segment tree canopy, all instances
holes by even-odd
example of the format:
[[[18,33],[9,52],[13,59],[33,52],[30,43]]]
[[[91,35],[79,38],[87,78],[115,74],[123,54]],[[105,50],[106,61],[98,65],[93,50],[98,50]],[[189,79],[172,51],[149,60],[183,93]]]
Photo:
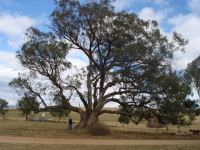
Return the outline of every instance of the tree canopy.
[[[23,97],[18,101],[18,106],[17,104],[18,110],[22,112],[22,114],[26,116],[26,120],[28,120],[28,115],[31,115],[31,111],[32,112],[36,113],[39,112],[39,105],[40,105],[37,101],[35,97],[27,96],[27,95]]]
[[[0,112],[3,117],[3,119],[6,113],[7,111],[8,113],[8,108],[7,110],[8,106],[8,102],[5,100],[1,98],[0,99]]]
[[[200,97],[200,56],[198,57],[190,63],[188,65],[186,71],[186,76],[188,80],[196,89]]]
[[[60,122],[62,117],[68,117],[70,113],[70,110],[68,109],[66,109],[58,106],[62,106],[62,99],[59,94],[55,94],[53,100],[55,104],[55,106],[59,107],[57,108],[55,108],[50,111],[50,114],[54,117],[58,117],[59,120],[58,121]]]
[[[187,41],[182,38],[179,34],[175,33],[172,40],[161,34],[158,25],[156,21],[145,21],[139,18],[136,14],[124,12],[115,12],[110,0],[104,0],[88,1],[82,2],[78,0],[57,0],[55,10],[51,13],[52,33],[45,33],[35,28],[28,29],[27,34],[27,40],[22,47],[17,53],[17,57],[23,66],[30,72],[22,75],[14,80],[9,84],[19,92],[25,92],[33,95],[40,99],[46,109],[51,109],[59,107],[79,113],[81,119],[76,128],[82,128],[89,127],[96,123],[100,114],[107,113],[116,113],[120,114],[125,113],[119,110],[111,110],[103,109],[107,103],[113,102],[130,111],[144,109],[152,111],[156,110],[158,103],[170,98],[178,96],[176,87],[180,85],[179,81],[176,77],[171,70],[171,62],[173,58],[173,53],[177,50],[183,50]],[[78,70],[77,74],[72,74],[73,66],[67,58],[67,53],[75,50],[86,56],[88,62],[86,67]],[[55,94],[59,94],[60,102],[59,106],[54,103],[46,103],[52,100]],[[84,105],[84,109],[73,105],[73,96]]]

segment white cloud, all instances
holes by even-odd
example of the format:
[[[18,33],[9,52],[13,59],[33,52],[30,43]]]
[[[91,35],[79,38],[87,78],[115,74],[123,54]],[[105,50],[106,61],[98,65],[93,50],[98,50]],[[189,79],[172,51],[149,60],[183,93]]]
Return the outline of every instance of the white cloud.
[[[136,0],[115,0],[113,3],[113,5],[117,11],[121,11],[132,7],[135,1]]]
[[[155,20],[159,22],[160,22],[165,18],[167,13],[166,14],[163,10],[162,12],[160,11],[156,11],[152,8],[146,7],[144,8],[140,11],[138,15],[141,19],[148,20]]]
[[[181,33],[183,36],[187,36],[188,38],[193,39],[200,35],[200,17],[196,16],[192,14],[187,14],[189,15],[178,15],[170,19],[169,22],[170,23],[175,26],[176,31]]]
[[[199,43],[200,39],[200,17],[197,16],[193,14],[190,14],[186,15],[178,15],[169,20],[169,24],[170,22],[173,26],[173,28],[172,30],[182,34],[183,37],[189,40],[189,42],[187,46],[186,47],[186,52],[184,53],[180,52],[176,52],[175,55],[175,68],[178,69],[184,69],[186,68],[188,63],[189,63],[193,60],[198,56],[200,55],[200,47]]]
[[[8,82],[12,80],[13,78],[17,76],[17,71],[15,69],[6,67],[5,65],[1,66],[3,65],[0,65],[0,71],[1,69],[0,76],[0,80],[6,82],[4,81]]]
[[[13,78],[17,77],[18,71],[19,71],[18,69],[22,68],[18,62],[15,56],[15,53],[13,52],[0,51],[0,97],[5,99],[9,101],[10,104],[14,104],[16,103],[16,99],[18,98],[16,94],[8,85],[8,84]]]
[[[18,72],[20,72],[24,71],[23,67],[20,64],[15,56],[16,54],[15,52],[11,52],[1,51],[0,49],[0,98],[3,98],[9,101],[10,104],[15,104],[17,99],[20,97],[18,96],[17,96],[16,92],[8,86],[9,82],[14,78],[18,76]],[[87,58],[79,51],[74,49],[69,53],[68,58],[68,60],[79,69],[83,67],[86,67],[88,63]],[[73,69],[75,70],[66,71],[66,73],[64,76],[68,75],[69,74],[71,75],[77,73],[77,70]]]
[[[143,3],[145,5],[147,3],[152,3],[156,5],[164,6],[168,4],[169,3],[165,0],[138,0],[140,1],[136,0],[116,0],[112,3],[116,10],[119,11],[130,9],[134,6],[138,4],[139,3]]]
[[[162,24],[165,22],[165,24],[169,23],[172,27],[171,32],[167,33],[166,34],[161,26],[160,28],[161,32],[169,37],[173,36],[172,35],[172,32],[175,31],[181,34],[184,38],[189,40],[189,42],[185,49],[185,53],[179,51],[175,53],[175,56],[173,64],[173,68],[176,69],[184,69],[186,68],[188,63],[189,63],[193,60],[198,56],[200,55],[200,47],[199,43],[200,39],[200,17],[194,13],[187,14],[185,15],[181,14],[175,15],[171,18],[168,19],[168,22],[165,21],[167,18],[168,14],[172,10],[163,9],[165,10],[156,11],[152,8],[146,7],[139,12],[139,17],[145,20],[154,20],[158,21],[158,23]],[[194,5],[194,1],[196,0],[192,0]],[[200,0],[198,4],[200,5]]]
[[[10,36],[17,35],[21,34],[22,33],[29,27],[33,25],[34,25],[34,20],[30,19],[29,17],[23,16],[12,16],[8,14],[2,14],[4,15],[0,15],[0,32],[3,33],[4,33]]]
[[[15,50],[19,48],[23,42],[24,40],[24,33],[28,27],[36,25],[37,21],[26,16],[14,15],[3,13],[1,11],[0,16],[0,33],[1,37],[0,42],[1,42],[0,47],[0,98],[4,98],[9,101],[10,104],[15,104],[18,97],[14,91],[8,86],[8,84],[13,78],[17,77],[18,71],[22,68],[18,62],[15,56],[15,52],[9,52],[1,49],[8,49]],[[5,42],[6,39],[6,44]]]
[[[198,15],[200,15],[200,0],[190,0],[188,3],[189,6],[192,10],[192,12]]]
[[[9,105],[15,105],[17,101],[19,98],[19,97],[15,91],[10,87],[9,87],[7,82],[2,82],[0,79],[0,98],[2,98],[8,101]]]
[[[84,53],[79,50],[73,49],[71,50],[70,50],[68,55],[68,59],[72,64],[73,65],[74,65],[81,68],[84,67],[86,67],[88,65],[88,61],[87,57],[83,54]]]
[[[0,16],[0,34],[6,35],[8,39],[7,44],[12,48],[17,48],[21,45],[24,40],[24,34],[27,28],[30,28],[28,27],[36,25],[37,21],[26,16],[14,15],[13,15],[2,13]]]
[[[15,56],[16,55],[15,52],[11,52],[1,51],[0,49],[0,63],[3,64],[1,63],[8,65],[6,66],[10,66],[14,67],[18,66],[18,64],[17,66],[18,62]]]

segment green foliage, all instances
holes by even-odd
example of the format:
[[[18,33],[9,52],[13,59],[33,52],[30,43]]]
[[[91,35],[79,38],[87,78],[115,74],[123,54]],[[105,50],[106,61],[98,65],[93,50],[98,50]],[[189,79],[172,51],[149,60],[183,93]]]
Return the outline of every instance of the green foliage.
[[[27,40],[22,47],[17,53],[17,57],[23,66],[31,71],[25,75],[13,80],[10,85],[18,91],[23,93],[24,92],[37,97],[47,109],[52,107],[48,107],[46,101],[42,98],[48,95],[51,102],[57,94],[59,103],[54,103],[56,107],[60,107],[80,113],[81,119],[88,118],[95,113],[99,115],[106,112],[103,108],[107,103],[114,102],[118,104],[126,110],[130,119],[137,124],[143,119],[147,117],[146,112],[159,107],[156,106],[168,99],[182,99],[187,93],[183,90],[190,90],[181,85],[185,83],[177,79],[176,74],[172,73],[171,64],[171,60],[173,60],[173,53],[177,50],[182,50],[188,42],[175,32],[172,40],[161,34],[159,27],[156,21],[145,21],[141,19],[133,13],[121,12],[115,12],[110,0],[88,1],[83,3],[79,0],[57,0],[56,7],[51,16],[52,27],[53,31],[49,33],[45,33],[34,28],[27,29]],[[67,55],[69,50],[73,52],[76,49],[87,58],[88,65],[82,69],[77,69],[78,74],[73,74],[69,70],[72,64],[67,60]],[[83,109],[71,105],[70,97],[75,96],[86,107]],[[45,78],[47,82],[41,82]],[[89,124],[85,123],[84,127]],[[68,75],[66,77],[66,70]]]
[[[5,114],[8,112],[8,109],[5,108],[8,108],[8,102],[5,100],[0,98],[0,112],[4,119]]]
[[[32,70],[32,71],[45,72],[46,74],[50,73],[50,71],[51,67],[55,67],[58,70],[62,70],[70,66],[70,62],[64,61],[66,56],[68,52],[68,45],[58,40],[56,36],[52,33],[44,33],[35,28],[29,28],[26,33],[28,41],[22,46],[21,50],[17,52],[17,57],[20,61],[23,66],[28,68]],[[35,67],[40,65],[40,68]]]
[[[122,124],[129,124],[130,120],[130,118],[128,116],[124,115],[120,115],[118,119],[118,122]]]
[[[18,106],[17,104],[18,110],[22,112],[22,114],[26,116],[26,120],[28,120],[28,115],[32,114],[30,113],[32,112],[36,113],[39,112],[39,105],[40,105],[37,101],[35,97],[25,96],[26,97],[22,97],[18,102]]]
[[[184,125],[191,125],[197,115],[197,112],[199,107],[196,102],[188,99],[184,99],[186,100],[181,100],[170,101],[170,100],[163,102],[159,109],[158,114],[156,114],[159,123],[160,123],[164,125],[169,125],[169,124],[181,126]]]
[[[185,76],[186,76],[188,80],[191,84],[195,85],[197,91],[200,97],[200,85],[199,87],[200,83],[200,56],[198,57],[190,63],[189,63],[187,67]]]
[[[177,101],[168,101],[170,100],[163,102],[159,109],[159,114],[157,114],[158,120],[159,123],[164,124],[181,125],[186,125],[185,114],[185,109],[181,102],[176,100]]]
[[[187,115],[189,119],[189,125],[194,120],[195,114],[196,104],[195,102],[188,99],[187,98],[191,93],[191,87],[186,77],[185,79],[185,74],[181,72],[172,72],[169,77],[165,79],[162,83],[164,85],[164,89],[169,91],[168,92],[167,98],[163,101],[157,101],[157,105],[158,109],[156,113],[154,113],[157,117],[159,123],[167,125],[167,124],[180,125],[184,125],[188,124],[188,122],[186,118]]]
[[[58,107],[56,108],[51,110],[50,113],[53,117],[58,117],[59,119],[59,123],[60,121],[60,120],[62,117],[66,117],[69,116],[69,115],[71,111],[68,109],[63,108],[62,105],[62,97],[58,94],[60,93],[55,93],[54,95],[53,102],[56,104],[54,105]]]
[[[121,120],[122,124],[124,120],[124,124],[126,121],[128,125],[131,120],[134,124],[138,125],[141,121],[145,119],[147,120],[151,117],[151,113],[152,113],[149,109],[145,109],[143,105],[139,106],[141,107],[137,106],[133,107],[127,106],[123,106],[125,107],[120,108],[121,114],[119,118],[118,119],[119,123]],[[123,98],[125,98],[124,96]]]
[[[55,110],[50,111],[50,114],[54,117],[58,117],[59,119],[59,123],[60,121],[60,120],[62,117],[66,117],[69,116],[70,112],[70,110],[67,110],[63,108],[58,108]]]
[[[185,113],[188,117],[190,126],[192,123],[195,119],[195,118],[198,114],[199,104],[198,106],[197,101],[194,101],[193,99],[193,101],[189,99],[186,100],[186,102],[185,100],[183,104],[185,108]]]

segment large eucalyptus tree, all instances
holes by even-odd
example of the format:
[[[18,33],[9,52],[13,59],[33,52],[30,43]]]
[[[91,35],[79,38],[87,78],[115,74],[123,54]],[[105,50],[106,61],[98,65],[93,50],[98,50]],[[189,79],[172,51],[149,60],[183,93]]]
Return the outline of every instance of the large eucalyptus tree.
[[[171,62],[173,58],[173,52],[183,48],[186,43],[177,33],[174,33],[174,38],[170,41],[166,36],[162,35],[156,21],[144,21],[134,14],[125,12],[115,12],[109,0],[95,0],[91,1],[67,0],[57,0],[55,9],[51,15],[52,27],[51,25],[52,33],[44,33],[34,28],[30,28],[27,33],[27,40],[21,49],[17,53],[17,57],[23,66],[31,72],[22,75],[18,78],[14,80],[9,84],[19,92],[24,92],[37,96],[38,100],[41,100],[45,109],[54,109],[57,107],[65,108],[80,114],[80,121],[76,127],[81,128],[90,127],[98,121],[98,116],[105,113],[125,113],[125,111],[104,109],[105,105],[111,102],[116,103],[127,110],[127,112],[133,116],[136,109],[156,110],[156,105],[158,101],[164,101],[173,91],[173,87],[168,83],[171,73]],[[87,66],[83,69],[79,69],[77,75],[70,71],[73,67],[67,58],[67,54],[72,51],[79,52],[87,58]],[[58,96],[61,102],[59,106],[49,102],[54,95]],[[78,107],[74,105],[73,100],[81,102],[84,108]],[[76,99],[72,98],[76,94]]]

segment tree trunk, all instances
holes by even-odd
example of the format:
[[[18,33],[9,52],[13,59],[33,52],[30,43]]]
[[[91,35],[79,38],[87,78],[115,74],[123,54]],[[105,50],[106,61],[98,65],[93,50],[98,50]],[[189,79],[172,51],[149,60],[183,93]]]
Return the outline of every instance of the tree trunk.
[[[28,121],[28,114],[26,112],[25,117],[26,115],[26,121]]]
[[[59,122],[60,124],[61,117],[59,115]]]
[[[80,129],[89,128],[94,125],[98,123],[98,114],[93,112],[91,113],[87,113],[85,112],[80,114],[80,118],[81,118],[79,122],[74,128],[75,129]]]
[[[168,133],[169,129],[167,125],[165,126]]]

